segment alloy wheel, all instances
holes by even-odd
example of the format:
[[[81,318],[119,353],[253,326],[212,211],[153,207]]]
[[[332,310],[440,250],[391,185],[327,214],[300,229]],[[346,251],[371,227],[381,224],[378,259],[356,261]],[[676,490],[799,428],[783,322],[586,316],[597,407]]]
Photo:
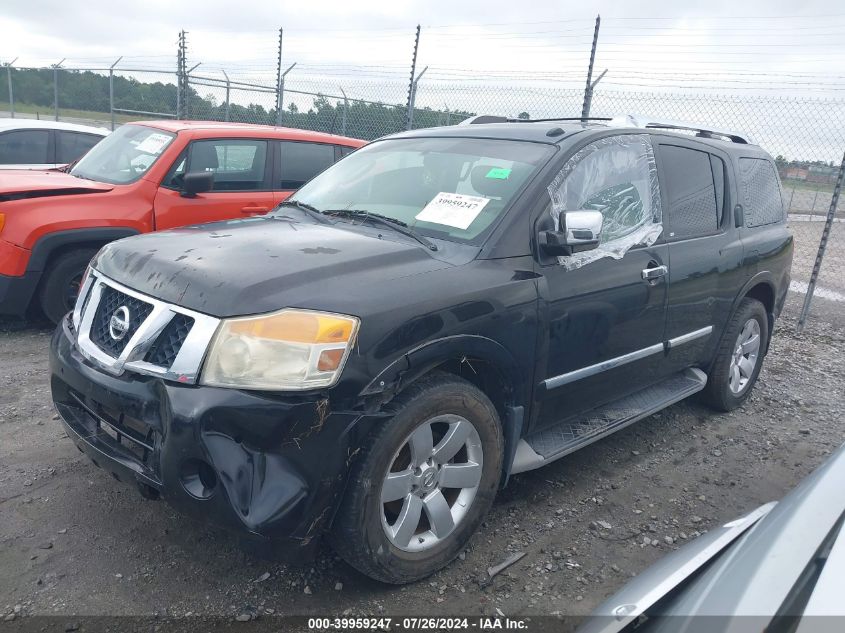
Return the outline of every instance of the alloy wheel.
[[[382,526],[390,542],[399,549],[411,552],[426,550],[437,545],[450,536],[466,515],[475,497],[481,480],[483,464],[483,450],[478,432],[468,420],[458,415],[444,414],[429,419],[415,429],[405,440],[393,458],[381,486]]]
[[[736,395],[740,394],[748,387],[759,360],[761,343],[760,326],[756,319],[751,318],[744,325],[739,334],[730,360],[729,377],[729,387],[732,393]]]

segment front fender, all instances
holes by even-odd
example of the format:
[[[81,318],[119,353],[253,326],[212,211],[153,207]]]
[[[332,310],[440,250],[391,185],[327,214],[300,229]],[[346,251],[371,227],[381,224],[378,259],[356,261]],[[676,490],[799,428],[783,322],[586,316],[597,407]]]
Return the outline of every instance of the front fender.
[[[405,385],[425,374],[435,367],[449,360],[479,360],[490,364],[500,373],[504,383],[512,388],[512,398],[517,405],[524,405],[527,401],[525,372],[520,372],[516,361],[512,354],[501,344],[489,338],[477,335],[453,335],[429,341],[408,351],[385,367],[359,394],[363,397],[384,394],[392,395],[397,392]]]

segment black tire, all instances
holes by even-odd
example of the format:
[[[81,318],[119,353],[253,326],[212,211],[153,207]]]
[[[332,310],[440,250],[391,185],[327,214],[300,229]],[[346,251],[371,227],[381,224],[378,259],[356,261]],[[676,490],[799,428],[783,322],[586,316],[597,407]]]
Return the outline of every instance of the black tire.
[[[58,324],[65,314],[73,309],[75,300],[72,290],[75,283],[78,294],[78,285],[87,266],[97,251],[90,249],[81,249],[65,253],[51,261],[41,283],[39,293],[39,304],[44,315],[54,324]]]
[[[725,330],[719,345],[715,359],[708,377],[708,383],[703,393],[704,399],[710,406],[719,411],[728,412],[740,406],[749,396],[755,384],[763,363],[764,353],[767,347],[769,336],[769,323],[765,307],[758,300],[746,297],[742,299],[736,311]],[[744,326],[751,319],[756,320],[759,328],[760,344],[755,366],[747,382],[739,392],[735,393],[730,386],[732,361],[739,336]]]
[[[450,374],[434,373],[415,382],[396,398],[393,404],[395,415],[384,422],[367,438],[360,457],[353,466],[344,499],[339,507],[329,539],[336,552],[353,567],[370,577],[389,584],[404,584],[426,577],[450,563],[463,549],[486,515],[498,490],[502,468],[503,443],[501,426],[496,409],[484,393],[470,383]],[[405,551],[395,546],[386,535],[382,525],[381,484],[396,454],[413,430],[435,417],[444,414],[458,415],[469,421],[478,433],[483,451],[482,475],[475,496],[466,514],[455,526],[453,531],[429,549],[417,552]]]

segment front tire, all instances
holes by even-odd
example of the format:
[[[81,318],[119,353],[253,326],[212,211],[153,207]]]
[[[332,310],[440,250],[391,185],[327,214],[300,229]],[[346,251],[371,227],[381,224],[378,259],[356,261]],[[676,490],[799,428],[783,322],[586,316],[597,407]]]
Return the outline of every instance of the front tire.
[[[720,342],[715,361],[708,377],[708,383],[704,393],[706,401],[717,410],[727,412],[739,407],[749,396],[760,372],[769,335],[769,321],[764,305],[755,299],[746,297],[742,299],[736,312],[731,319]]]
[[[469,382],[448,374],[432,374],[411,385],[394,402],[396,415],[380,425],[367,441],[360,458],[353,467],[345,496],[338,511],[330,536],[333,547],[342,558],[365,575],[386,583],[403,584],[426,577],[450,563],[462,550],[489,510],[498,488],[502,469],[503,442],[500,421],[495,408],[486,395]]]
[[[40,288],[39,301],[42,312],[53,324],[58,324],[65,314],[73,309],[83,276],[87,266],[95,254],[97,250],[81,249],[63,254],[51,262],[49,270],[45,275]]]

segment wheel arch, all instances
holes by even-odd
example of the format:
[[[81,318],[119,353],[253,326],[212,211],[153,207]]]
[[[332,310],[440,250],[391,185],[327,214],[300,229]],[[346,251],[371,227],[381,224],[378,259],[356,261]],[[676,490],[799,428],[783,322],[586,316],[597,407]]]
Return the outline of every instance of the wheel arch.
[[[776,299],[777,295],[774,277],[768,272],[760,272],[753,276],[745,285],[735,300],[731,310],[731,319],[736,312],[742,299],[747,298],[752,298],[761,302],[764,307],[766,312],[769,330],[764,353],[767,353],[773,330],[776,313]]]
[[[33,247],[27,269],[31,271],[43,272],[47,267],[48,263],[56,257],[73,250],[81,248],[98,248],[112,241],[140,234],[137,229],[126,227],[97,227],[95,228],[84,228],[61,231],[51,233],[39,239]]]
[[[409,351],[386,367],[360,394],[366,397],[378,397],[383,405],[388,403],[411,384],[434,371],[452,374],[469,382],[482,391],[491,401],[499,414],[505,445],[505,452],[503,456],[504,482],[509,474],[517,444],[522,435],[524,414],[528,404],[530,371],[521,371],[513,355],[501,344],[486,337],[475,335],[456,335],[431,341]]]

